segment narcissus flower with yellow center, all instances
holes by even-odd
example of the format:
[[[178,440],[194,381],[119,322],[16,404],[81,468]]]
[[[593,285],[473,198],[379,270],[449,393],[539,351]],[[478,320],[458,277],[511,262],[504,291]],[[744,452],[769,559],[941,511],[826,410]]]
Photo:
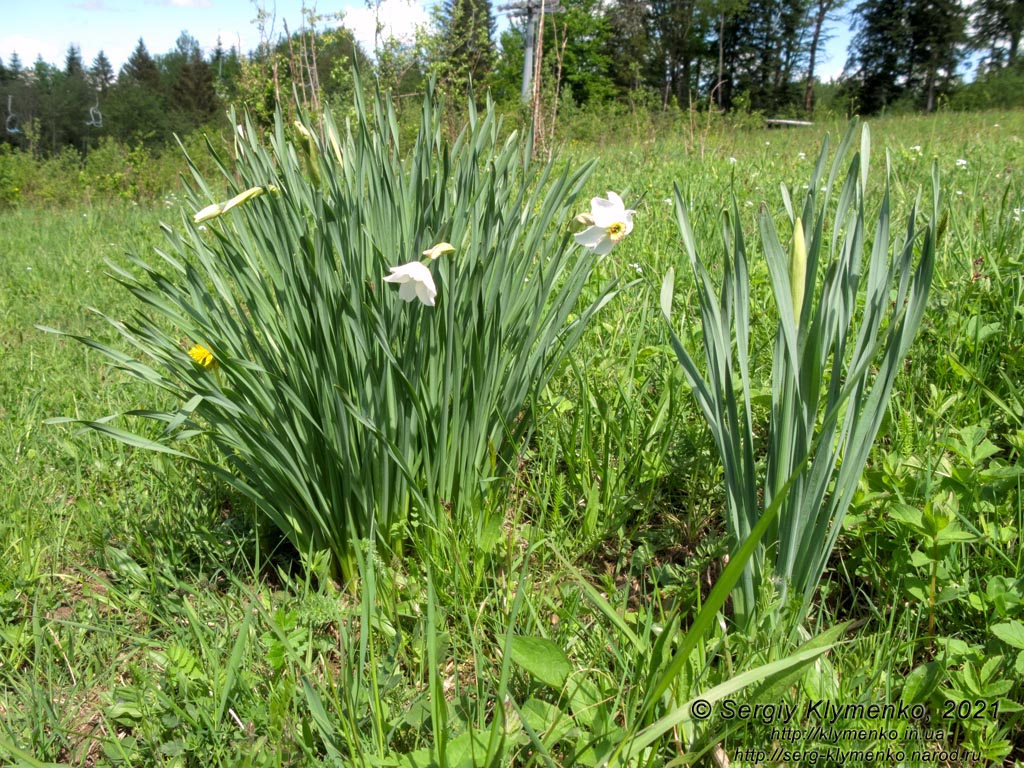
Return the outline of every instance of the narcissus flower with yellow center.
[[[582,214],[575,219],[580,224],[590,224],[588,228],[574,236],[577,243],[592,250],[596,255],[604,255],[610,252],[614,246],[633,230],[632,215],[635,211],[631,209],[626,209],[620,196],[609,190],[607,199],[595,198],[591,200],[591,214]]]

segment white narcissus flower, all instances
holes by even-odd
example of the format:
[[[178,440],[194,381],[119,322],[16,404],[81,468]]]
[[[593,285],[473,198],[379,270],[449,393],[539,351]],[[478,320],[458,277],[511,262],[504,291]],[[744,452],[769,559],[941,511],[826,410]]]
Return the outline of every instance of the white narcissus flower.
[[[636,211],[626,208],[620,196],[614,192],[608,191],[608,199],[594,197],[591,201],[592,208],[589,215],[592,225],[574,236],[576,242],[585,247],[593,250],[596,255],[604,255],[610,252],[616,243],[633,230],[632,215]]]
[[[392,274],[383,278],[385,282],[399,283],[399,297],[405,301],[410,302],[416,297],[424,304],[428,306],[434,306],[437,291],[430,270],[423,264],[419,262],[411,262],[406,264],[389,268]]]

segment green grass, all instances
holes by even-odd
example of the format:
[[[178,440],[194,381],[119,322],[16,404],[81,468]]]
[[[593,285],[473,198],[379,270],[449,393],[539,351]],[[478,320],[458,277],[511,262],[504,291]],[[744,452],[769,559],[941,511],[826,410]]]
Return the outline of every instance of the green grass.
[[[709,435],[672,355],[657,304],[663,275],[676,267],[676,323],[684,345],[698,349],[700,326],[673,210],[665,201],[680,184],[698,241],[710,262],[719,252],[719,214],[735,192],[748,244],[756,241],[756,212],[762,203],[781,221],[780,180],[799,190],[826,130],[841,136],[839,124],[791,131],[716,130],[708,135],[659,136],[603,147],[568,145],[567,154],[600,158],[589,191],[615,190],[637,211],[634,231],[601,266],[592,290],[618,275],[625,288],[600,314],[538,408],[538,429],[507,493],[488,502],[503,522],[490,555],[452,537],[396,563],[364,551],[355,592],[332,582],[322,561],[300,558],[260,523],[256,511],[215,480],[179,463],[43,421],[56,416],[91,418],[151,405],[149,394],[74,341],[35,330],[40,324],[116,344],[118,333],[88,307],[122,318],[135,309],[127,293],[105,276],[104,260],[160,246],[159,220],[177,221],[175,209],[115,205],[0,213],[0,554],[0,763],[90,765],[428,765],[439,748],[449,764],[538,765],[586,765],[608,739],[637,738],[696,696],[793,656],[790,634],[766,622],[741,635],[717,620],[654,704],[645,697],[665,673],[734,546],[724,535],[722,473]],[[938,159],[948,217],[925,321],[903,370],[808,623],[812,635],[854,621],[827,655],[813,655],[805,672],[781,672],[727,698],[746,703],[795,705],[797,733],[772,733],[779,725],[734,718],[721,700],[708,721],[683,718],[625,765],[711,764],[710,752],[721,748],[734,765],[756,765],[756,749],[818,749],[826,766],[828,751],[903,749],[905,765],[925,764],[913,751],[983,754],[979,764],[1024,762],[1024,722],[1015,704],[1024,698],[1024,568],[1021,454],[1024,449],[1024,167],[1024,113],[895,118],[872,123],[873,173],[882,174],[886,147],[892,167],[894,220],[901,221],[920,190],[928,195],[930,160]],[[767,397],[775,323],[763,254],[752,248],[752,371]],[[813,702],[921,705],[923,720],[845,712],[836,728],[876,730],[864,739],[818,732]]]

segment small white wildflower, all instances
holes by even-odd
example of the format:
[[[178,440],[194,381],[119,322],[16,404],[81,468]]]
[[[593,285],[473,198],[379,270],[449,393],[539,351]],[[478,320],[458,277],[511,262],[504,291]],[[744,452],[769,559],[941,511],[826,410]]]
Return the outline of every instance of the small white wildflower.
[[[728,159],[729,163],[731,164],[735,164],[737,163],[737,159],[734,157],[730,156]]]
[[[922,146],[920,145],[915,145],[910,147],[910,150],[919,154],[922,152]]]
[[[806,154],[805,152],[802,152],[798,153],[798,157],[801,161],[806,159]]]
[[[961,196],[963,195],[963,191],[958,189],[954,191],[957,196]]]
[[[673,202],[671,198],[664,198],[663,201],[666,205],[672,205]]]
[[[643,274],[643,271],[641,266],[637,263],[634,262],[627,265],[633,268],[637,273],[638,274]]]
[[[956,167],[962,169],[967,169],[967,160],[962,158],[956,159]]]
[[[754,205],[753,201],[752,201],[749,200],[744,202],[745,207],[751,207]]]

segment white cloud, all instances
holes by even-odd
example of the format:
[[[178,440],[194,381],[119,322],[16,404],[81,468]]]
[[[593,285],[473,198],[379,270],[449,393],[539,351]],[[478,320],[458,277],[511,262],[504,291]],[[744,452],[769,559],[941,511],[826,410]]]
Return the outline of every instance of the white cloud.
[[[344,26],[352,31],[357,42],[371,55],[374,50],[378,18],[383,28],[381,34],[383,39],[394,37],[400,40],[411,42],[417,29],[430,24],[430,16],[419,0],[383,0],[377,8],[373,9],[363,6],[346,9],[343,22]]]
[[[161,0],[160,5],[176,8],[193,9],[208,8],[212,5],[211,0]]]
[[[47,40],[15,34],[0,37],[0,52],[5,62],[9,62],[10,55],[17,52],[23,67],[31,67],[40,54],[45,62],[63,64],[64,58],[67,48],[66,44],[62,47],[51,39]]]

